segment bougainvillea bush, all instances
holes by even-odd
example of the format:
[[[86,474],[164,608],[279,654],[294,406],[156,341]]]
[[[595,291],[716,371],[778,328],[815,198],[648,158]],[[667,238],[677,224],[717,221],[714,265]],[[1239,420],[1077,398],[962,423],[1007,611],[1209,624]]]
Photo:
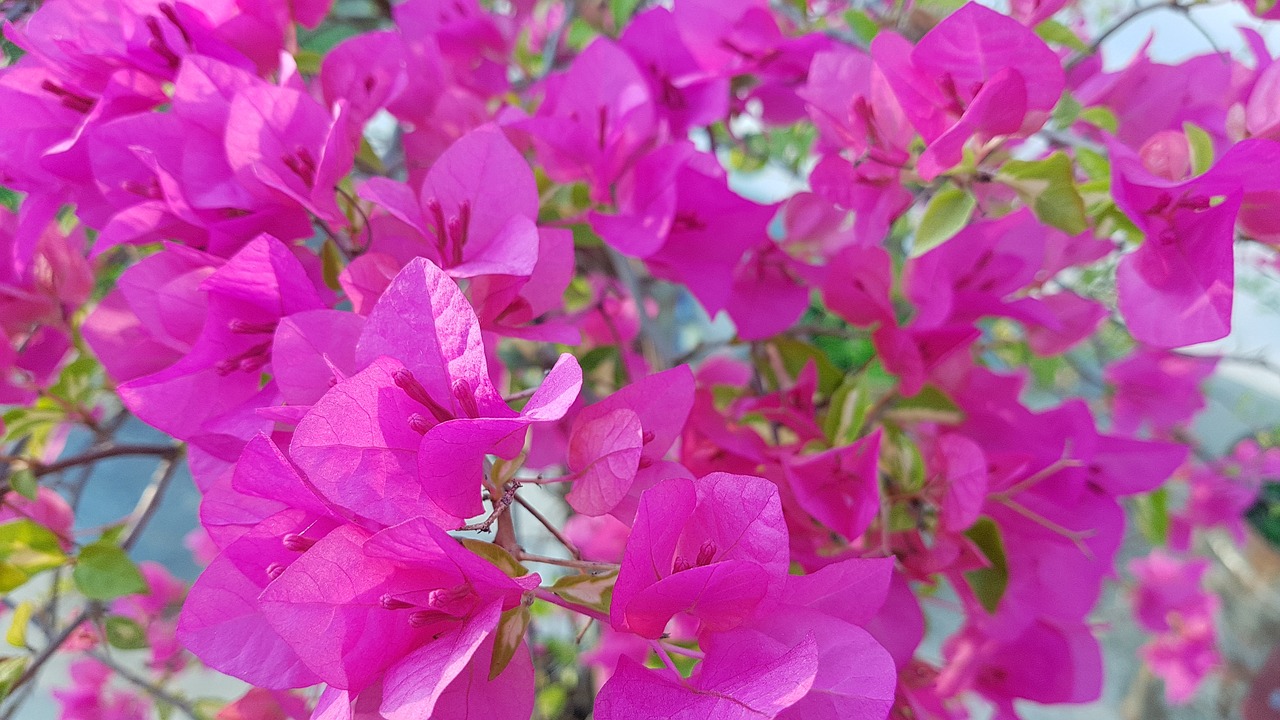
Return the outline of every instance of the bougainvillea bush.
[[[0,84],[0,388],[4,425],[0,566],[8,631],[0,678],[8,718],[51,666],[70,668],[53,691],[65,720],[189,717],[229,720],[523,720],[542,717],[858,720],[1017,717],[1029,707],[1096,701],[1105,676],[1095,611],[1103,591],[1123,594],[1149,639],[1140,654],[1174,703],[1187,701],[1222,664],[1199,537],[1222,532],[1242,542],[1264,480],[1280,475],[1277,452],[1249,439],[1221,459],[1206,455],[1187,431],[1217,360],[1185,349],[1229,334],[1237,247],[1265,266],[1280,235],[1280,70],[1256,32],[1244,31],[1252,59],[1210,55],[1167,66],[1140,54],[1118,69],[1104,70],[1099,43],[1147,6],[1098,27],[1062,0],[1015,0],[1011,7],[818,0],[512,1],[52,0],[9,3]],[[203,495],[191,545],[206,566],[192,586],[129,555],[181,467]],[[77,522],[88,470],[126,455],[151,458],[158,471],[130,514],[104,527]],[[173,441],[129,444],[119,429],[140,420]],[[247,683],[233,698],[199,691],[218,673]],[[1118,563],[1121,540],[1141,533],[1157,550]]]

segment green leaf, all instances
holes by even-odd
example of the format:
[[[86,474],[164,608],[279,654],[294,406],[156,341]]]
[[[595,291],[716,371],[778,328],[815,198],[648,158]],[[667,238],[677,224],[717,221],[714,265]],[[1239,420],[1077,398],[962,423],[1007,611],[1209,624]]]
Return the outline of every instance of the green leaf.
[[[587,22],[580,17],[576,17],[571,20],[565,36],[566,45],[573,49],[581,50],[595,38],[599,35],[598,31]]]
[[[1035,31],[1038,36],[1048,43],[1055,44],[1081,52],[1086,52],[1088,47],[1071,29],[1056,20],[1048,19],[1036,26]]]
[[[887,425],[885,439],[882,443],[880,461],[886,475],[897,483],[898,489],[911,493],[917,492],[924,487],[926,479],[926,469],[924,457],[917,443],[907,433]],[[913,517],[912,527],[916,522]]]
[[[28,667],[30,660],[28,656],[0,658],[0,700],[7,698],[14,686]]]
[[[894,403],[892,408],[884,413],[887,417],[903,423],[929,422],[933,423],[956,424],[963,420],[963,412],[946,394],[933,385],[926,385],[919,393],[912,397],[899,399]]]
[[[594,348],[586,353],[579,359],[579,363],[584,373],[590,373],[595,371],[608,362],[617,360],[618,354],[616,346],[609,345]]]
[[[146,649],[149,645],[144,628],[132,619],[123,616],[113,615],[106,618],[104,623],[107,642],[113,647],[124,650]]]
[[[1166,488],[1162,487],[1150,493],[1139,497],[1136,501],[1136,522],[1144,537],[1153,545],[1167,545],[1170,520],[1168,508],[1168,493]]]
[[[28,439],[25,451],[28,455],[39,456],[46,440],[57,425],[66,420],[66,411],[48,398],[38,398],[33,406],[24,408],[16,408],[3,414],[6,441],[14,441],[24,438]]]
[[[1070,158],[1060,150],[1040,161],[1008,161],[1001,169],[997,178],[1014,189],[1033,210],[1039,220],[1070,234],[1080,234],[1088,228],[1083,199],[1076,186],[1073,166]]]
[[[958,233],[969,221],[976,207],[976,200],[970,192],[957,186],[950,185],[943,188],[931,198],[926,207],[915,236],[910,255],[917,257],[940,245]]]
[[[1198,175],[1203,174],[1212,166],[1214,159],[1214,151],[1213,140],[1207,132],[1194,123],[1184,122],[1183,129],[1190,147],[1190,151],[1193,174]]]
[[[1269,482],[1264,484],[1258,499],[1252,507],[1246,512],[1246,517],[1255,530],[1274,547],[1280,548],[1280,483]]]
[[[877,36],[881,29],[879,25],[866,13],[858,10],[849,10],[844,13],[844,19],[849,28],[859,39],[868,44]]]
[[[809,362],[814,362],[818,376],[818,390],[822,395],[830,397],[842,382],[844,375],[828,358],[821,350],[813,345],[788,337],[779,337],[770,342],[778,349],[785,371],[795,378]],[[772,367],[763,369],[773,375]]]
[[[840,447],[848,444],[859,437],[860,433],[868,412],[873,403],[873,395],[861,380],[861,375],[848,375],[832,395],[823,424],[824,433],[832,447]]]
[[[98,387],[97,377],[100,366],[92,356],[82,355],[63,368],[56,383],[49,388],[49,392],[54,396],[64,399],[74,405],[87,405],[92,402]]]
[[[8,592],[22,585],[39,572],[61,566],[67,561],[56,534],[26,518],[0,525],[0,592]]]
[[[383,162],[371,144],[367,139],[362,137],[356,159],[359,164],[379,172],[386,172]]]
[[[6,641],[13,647],[26,648],[26,630],[33,611],[32,603],[24,601],[14,608],[11,623],[6,635]]]
[[[1064,91],[1063,95],[1055,106],[1052,113],[1052,118],[1055,124],[1060,128],[1068,128],[1078,119],[1079,115],[1083,108],[1081,104],[1072,96],[1070,92]]]
[[[577,223],[569,227],[572,233],[575,248],[583,249],[588,248],[597,248],[603,246],[603,241],[599,235],[595,232],[591,226],[585,223]]]
[[[503,612],[494,636],[494,647],[489,674],[491,681],[500,675],[506,668],[520,647],[531,619],[530,608],[526,605],[522,604],[517,607]]]
[[[303,52],[310,52],[320,56],[327,54],[331,49],[343,41],[360,33],[358,26],[348,23],[325,23],[313,30],[304,30],[298,33],[298,43]],[[316,72],[320,66],[317,61]]]
[[[1117,132],[1118,126],[1118,120],[1114,112],[1107,108],[1100,106],[1096,106],[1087,108],[1080,113],[1080,119],[1107,131],[1113,134]]]
[[[29,500],[37,500],[38,482],[36,477],[32,471],[24,468],[16,471],[11,474],[9,479],[9,483],[13,490]]]
[[[1090,149],[1081,147],[1076,149],[1076,160],[1080,167],[1091,180],[1106,180],[1109,185],[1110,173],[1110,162],[1107,157]]]
[[[334,290],[341,290],[340,275],[344,267],[342,252],[332,238],[327,238],[321,246],[322,277],[327,287]]]
[[[617,576],[617,570],[598,575],[582,574],[562,576],[548,589],[554,594],[572,603],[608,613],[613,589]]]
[[[613,27],[618,30],[625,26],[639,5],[639,0],[609,0],[610,13],[613,20]]]
[[[147,586],[139,570],[123,549],[112,542],[99,540],[84,547],[79,554],[72,576],[77,587],[86,597],[96,600],[109,600],[128,595],[147,592]]]
[[[474,539],[464,538],[459,540],[464,547],[488,561],[497,567],[510,577],[522,577],[528,575],[530,571],[505,550],[494,543]]]
[[[116,544],[120,543],[127,528],[126,523],[120,523],[106,528],[102,533],[100,537],[100,541]]]
[[[965,573],[966,580],[987,612],[994,614],[1007,588],[1009,577],[1009,571],[1002,539],[995,523],[989,517],[982,517],[964,534],[979,548],[990,563],[989,567],[971,571]]]
[[[8,188],[0,187],[0,205],[14,213],[17,213],[23,199],[22,195]]]

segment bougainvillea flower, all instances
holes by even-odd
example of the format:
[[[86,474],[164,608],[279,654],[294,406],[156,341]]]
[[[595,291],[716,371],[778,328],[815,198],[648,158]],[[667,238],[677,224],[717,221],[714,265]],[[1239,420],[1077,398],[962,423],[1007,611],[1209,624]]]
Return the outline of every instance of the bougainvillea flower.
[[[578,55],[569,70],[546,79],[546,97],[534,117],[520,123],[516,126],[527,131],[538,149],[539,157],[549,176],[559,182],[587,181],[593,200],[604,203],[610,200],[610,188],[654,142],[658,127],[648,82],[626,51],[607,38],[599,37]]]
[[[414,259],[399,273],[368,316],[356,344],[355,361],[363,370],[333,386],[298,423],[290,448],[291,456],[328,500],[378,524],[392,525],[420,514],[445,527],[458,527],[481,511],[481,468],[487,452],[514,458],[523,444],[523,432],[531,423],[558,420],[577,396],[582,374],[571,355],[562,356],[541,387],[518,414],[506,405],[490,379],[480,328],[474,312],[454,281],[427,259]]]
[[[209,666],[263,687],[275,689],[305,686],[319,681],[262,615],[257,597],[281,572],[342,521],[316,494],[309,483],[270,439],[261,434],[248,442],[228,482],[219,483],[208,490],[201,505],[201,521],[222,550],[190,590],[178,630],[183,643]]]
[[[595,715],[603,720],[614,720],[655,715],[672,719],[745,720],[752,718],[771,718],[806,695],[813,684],[818,663],[816,642],[811,632],[799,646],[791,648],[759,632],[737,631],[719,637],[718,642],[709,649],[697,675],[686,682],[668,670],[647,670],[629,658],[623,658],[614,674],[601,690],[596,702]]]
[[[657,478],[666,454],[682,431],[692,405],[693,376],[686,365],[643,378],[579,412],[575,418],[568,445],[568,466],[577,476],[566,499],[578,512],[588,515],[600,515],[612,511],[630,493],[633,483],[639,482],[645,489],[654,483],[638,479],[640,473]]]
[[[382,677],[383,687],[382,713],[397,718],[427,717],[440,694],[496,625],[501,611],[518,605],[524,592],[538,585],[537,574],[512,579],[424,519],[414,519],[371,536],[349,525],[336,529],[310,548],[263,591],[260,601],[265,617],[316,674],[332,686],[356,693]]]
[[[272,336],[280,319],[294,313],[326,307],[326,299],[297,257],[275,238],[263,237],[253,242],[202,281],[199,290],[207,296],[208,310],[201,334],[186,356],[161,371],[125,382],[119,389],[123,401],[137,416],[185,441],[201,436],[203,424],[256,395],[262,387],[261,374],[271,361]]]
[[[611,615],[613,627],[653,639],[660,636],[673,616],[684,612],[698,619],[705,631],[730,630],[752,615],[763,601],[776,601],[781,590],[776,581],[787,573],[787,533],[776,486],[759,478],[716,473],[694,481],[681,478],[664,481],[642,495],[612,600]]]
[[[849,148],[859,155],[867,155],[882,162],[901,165],[909,158],[906,152],[912,136],[912,129],[882,73],[867,54],[841,48],[815,54],[806,85],[798,94],[808,103],[810,114],[819,130],[821,141],[833,149]]]
[[[61,717],[71,720],[90,720],[98,718],[109,718],[113,720],[145,720],[151,713],[148,703],[141,697],[125,691],[108,688],[112,673],[111,669],[94,659],[81,659],[72,663],[69,672],[72,687],[67,689],[53,689],[52,694],[62,707]]]
[[[857,540],[880,511],[880,486],[878,469],[881,435],[877,432],[843,447],[794,459],[784,464],[788,485],[801,508],[832,530],[851,540]]]
[[[737,266],[751,248],[772,242],[767,233],[769,223],[777,211],[777,205],[762,205],[740,196],[728,187],[727,175],[712,155],[699,154],[686,163],[676,175],[677,197],[674,220],[665,242],[658,251],[646,257],[646,262],[656,276],[686,284],[708,313],[713,315],[726,307],[732,292]]]
[[[1104,378],[1114,386],[1113,405],[1113,428],[1119,434],[1133,434],[1145,425],[1155,432],[1164,435],[1191,420],[1206,405],[1199,386],[1213,373],[1217,363],[1214,358],[1199,358],[1162,351],[1140,349],[1127,358],[1108,367]]]
[[[1250,139],[1234,146],[1205,173],[1190,179],[1171,179],[1155,174],[1142,157],[1115,143],[1110,145],[1114,158],[1112,183],[1117,204],[1147,237],[1137,250],[1122,258],[1116,274],[1120,309],[1136,339],[1157,347],[1175,347],[1222,338],[1229,331],[1234,277],[1232,245],[1235,225],[1247,198],[1252,206],[1265,205],[1280,188],[1266,169],[1280,159],[1280,143]],[[1255,217],[1267,209],[1252,210]]]
[[[293,89],[262,84],[244,89],[231,101],[225,133],[227,159],[240,181],[250,188],[260,184],[290,197],[311,213],[330,223],[345,224],[345,218],[336,202],[337,183],[350,171],[359,143],[358,129],[353,124],[343,103],[332,113],[306,94]]]
[[[686,162],[695,156],[695,148],[691,142],[673,142],[662,146],[640,158],[631,171],[618,180],[616,191],[618,213],[610,214],[594,211],[589,216],[592,227],[605,242],[625,255],[642,258],[650,255],[662,247],[669,234],[678,224],[678,189],[677,182]]]
[[[618,40],[619,46],[630,54],[648,81],[650,94],[667,125],[669,135],[674,138],[686,137],[690,128],[714,123],[728,114],[729,80],[708,72],[700,65],[684,45],[671,11],[663,7],[655,7],[635,16],[626,26]]]
[[[908,118],[929,146],[917,163],[917,172],[927,181],[960,162],[964,144],[975,135],[982,143],[1000,136],[1021,136],[1036,131],[1048,118],[1063,91],[1064,81],[1060,60],[1031,29],[1005,15],[975,3],[968,3],[936,25],[914,46],[895,33],[880,33],[872,43],[872,55]]]
[[[951,683],[967,681],[1009,718],[1018,717],[1013,704],[1014,699],[1025,699],[1041,703],[1086,702],[1097,698],[1101,691],[1102,677],[1101,650],[1089,627],[1082,623],[1068,625],[1040,622],[1014,634],[993,629],[990,635],[970,626],[951,638],[944,650],[950,660],[945,675],[938,682],[945,687],[956,687]]]
[[[572,231],[556,228],[538,228],[538,250],[536,264],[527,276],[489,275],[472,278],[468,290],[477,313],[482,330],[503,336],[537,341],[576,344],[582,341],[579,331],[555,311],[563,310],[563,296],[573,278],[575,258]]]
[[[419,233],[413,248],[395,254],[427,257],[457,278],[488,274],[529,276],[538,260],[539,234],[535,223],[538,211],[538,194],[533,175],[525,161],[496,126],[486,126],[468,133],[452,145],[433,165],[416,197],[407,186],[380,177],[369,180],[360,188],[360,196],[373,202]]]

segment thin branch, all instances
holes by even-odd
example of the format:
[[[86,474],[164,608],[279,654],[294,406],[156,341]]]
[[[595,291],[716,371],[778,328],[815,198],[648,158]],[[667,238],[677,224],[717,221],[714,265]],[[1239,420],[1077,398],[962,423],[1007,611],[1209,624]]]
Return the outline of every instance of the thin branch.
[[[466,531],[489,532],[493,524],[497,521],[507,512],[515,497],[516,490],[520,487],[520,482],[512,481],[505,486],[502,496],[493,501],[493,509],[487,518],[481,522],[465,525],[459,530]]]
[[[563,20],[546,38],[542,50],[540,75],[545,77],[554,69],[556,57],[561,43],[575,17],[577,8],[576,3],[570,2],[563,5],[565,12]]]
[[[178,446],[168,445],[116,445],[91,451],[80,455],[46,464],[27,458],[11,456],[0,456],[0,460],[11,463],[20,462],[28,464],[33,474],[38,477],[114,457],[138,455],[149,455],[170,458],[178,454]]]
[[[107,654],[96,650],[87,653],[121,677],[145,692],[154,699],[164,703],[174,708],[193,720],[201,720],[200,716],[189,702],[175,695],[117,662]]]
[[[1092,40],[1088,48],[1077,53],[1065,63],[1064,69],[1070,70],[1088,58],[1098,53],[1101,46],[1106,40],[1136,18],[1153,11],[1164,9],[1179,11],[1186,14],[1189,6],[1185,6],[1175,1],[1156,3],[1135,8],[1108,27]]]
[[[532,515],[556,540],[560,542],[573,557],[578,560],[583,559],[580,550],[566,537],[556,528],[554,524],[525,499],[519,496],[515,496],[515,500],[521,507]]]
[[[135,545],[158,508],[180,464],[181,451],[158,466],[151,482],[141,495],[128,521],[128,528],[121,542],[121,547],[127,552]]]
[[[595,562],[580,560],[571,560],[531,554],[523,551],[517,551],[514,555],[518,561],[533,562],[593,572],[605,572],[618,570],[619,566],[613,563]]]
[[[610,618],[605,614],[594,609],[567,601],[545,588],[538,588],[532,592],[536,598],[573,612],[580,614],[598,621],[605,625],[610,624]]]
[[[510,403],[517,400],[531,397],[540,388],[534,387],[504,396],[502,401]]]
[[[655,371],[666,369],[666,356],[658,340],[656,331],[653,324],[653,319],[649,317],[644,294],[641,289],[639,280],[628,258],[607,245],[605,248],[617,277],[622,283],[635,303],[640,326],[640,331],[642,342],[651,357],[650,362]]]
[[[89,620],[101,611],[101,606],[96,603],[91,604],[70,622],[57,636],[53,638],[39,654],[35,656],[27,668],[11,687],[10,692],[16,690],[34,679],[44,666],[56,653],[75,633],[83,623]],[[7,719],[13,713],[13,705],[3,717]]]

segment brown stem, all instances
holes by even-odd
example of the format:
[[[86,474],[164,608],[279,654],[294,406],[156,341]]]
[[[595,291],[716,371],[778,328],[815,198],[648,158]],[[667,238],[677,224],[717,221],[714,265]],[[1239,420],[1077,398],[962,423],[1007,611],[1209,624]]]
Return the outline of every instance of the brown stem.
[[[560,542],[575,559],[581,560],[582,556],[580,550],[566,537],[556,528],[552,522],[541,513],[530,503],[522,497],[515,496],[515,500],[521,507],[532,515],[556,540]]]
[[[515,497],[516,490],[520,487],[520,482],[512,481],[507,483],[501,496],[493,502],[493,509],[487,518],[481,522],[465,525],[459,529],[465,531],[489,532],[493,524],[497,521],[507,512]]]
[[[513,554],[518,561],[533,562],[594,572],[601,572],[614,571],[619,569],[618,565],[610,563],[563,559],[526,553],[520,549]]]
[[[91,604],[72,620],[57,636],[53,638],[39,654],[35,656],[26,669],[10,688],[11,694],[19,688],[34,679],[44,666],[62,646],[67,643],[82,624],[101,612],[101,607],[96,602]]]
[[[134,455],[151,455],[165,457],[175,457],[179,452],[178,446],[169,445],[115,445],[98,450],[90,451],[80,455],[46,464],[26,458],[4,457],[9,462],[26,462],[37,477],[110,458]]]
[[[193,720],[201,720],[201,717],[190,703],[176,696],[167,690],[139,675],[117,662],[108,654],[96,650],[89,653],[94,658],[109,668],[122,678],[145,692],[154,699],[170,706]]]
[[[156,471],[151,482],[141,495],[129,519],[129,527],[121,542],[121,547],[127,552],[134,547],[157,510],[180,464],[181,451],[179,451],[165,461]]]

